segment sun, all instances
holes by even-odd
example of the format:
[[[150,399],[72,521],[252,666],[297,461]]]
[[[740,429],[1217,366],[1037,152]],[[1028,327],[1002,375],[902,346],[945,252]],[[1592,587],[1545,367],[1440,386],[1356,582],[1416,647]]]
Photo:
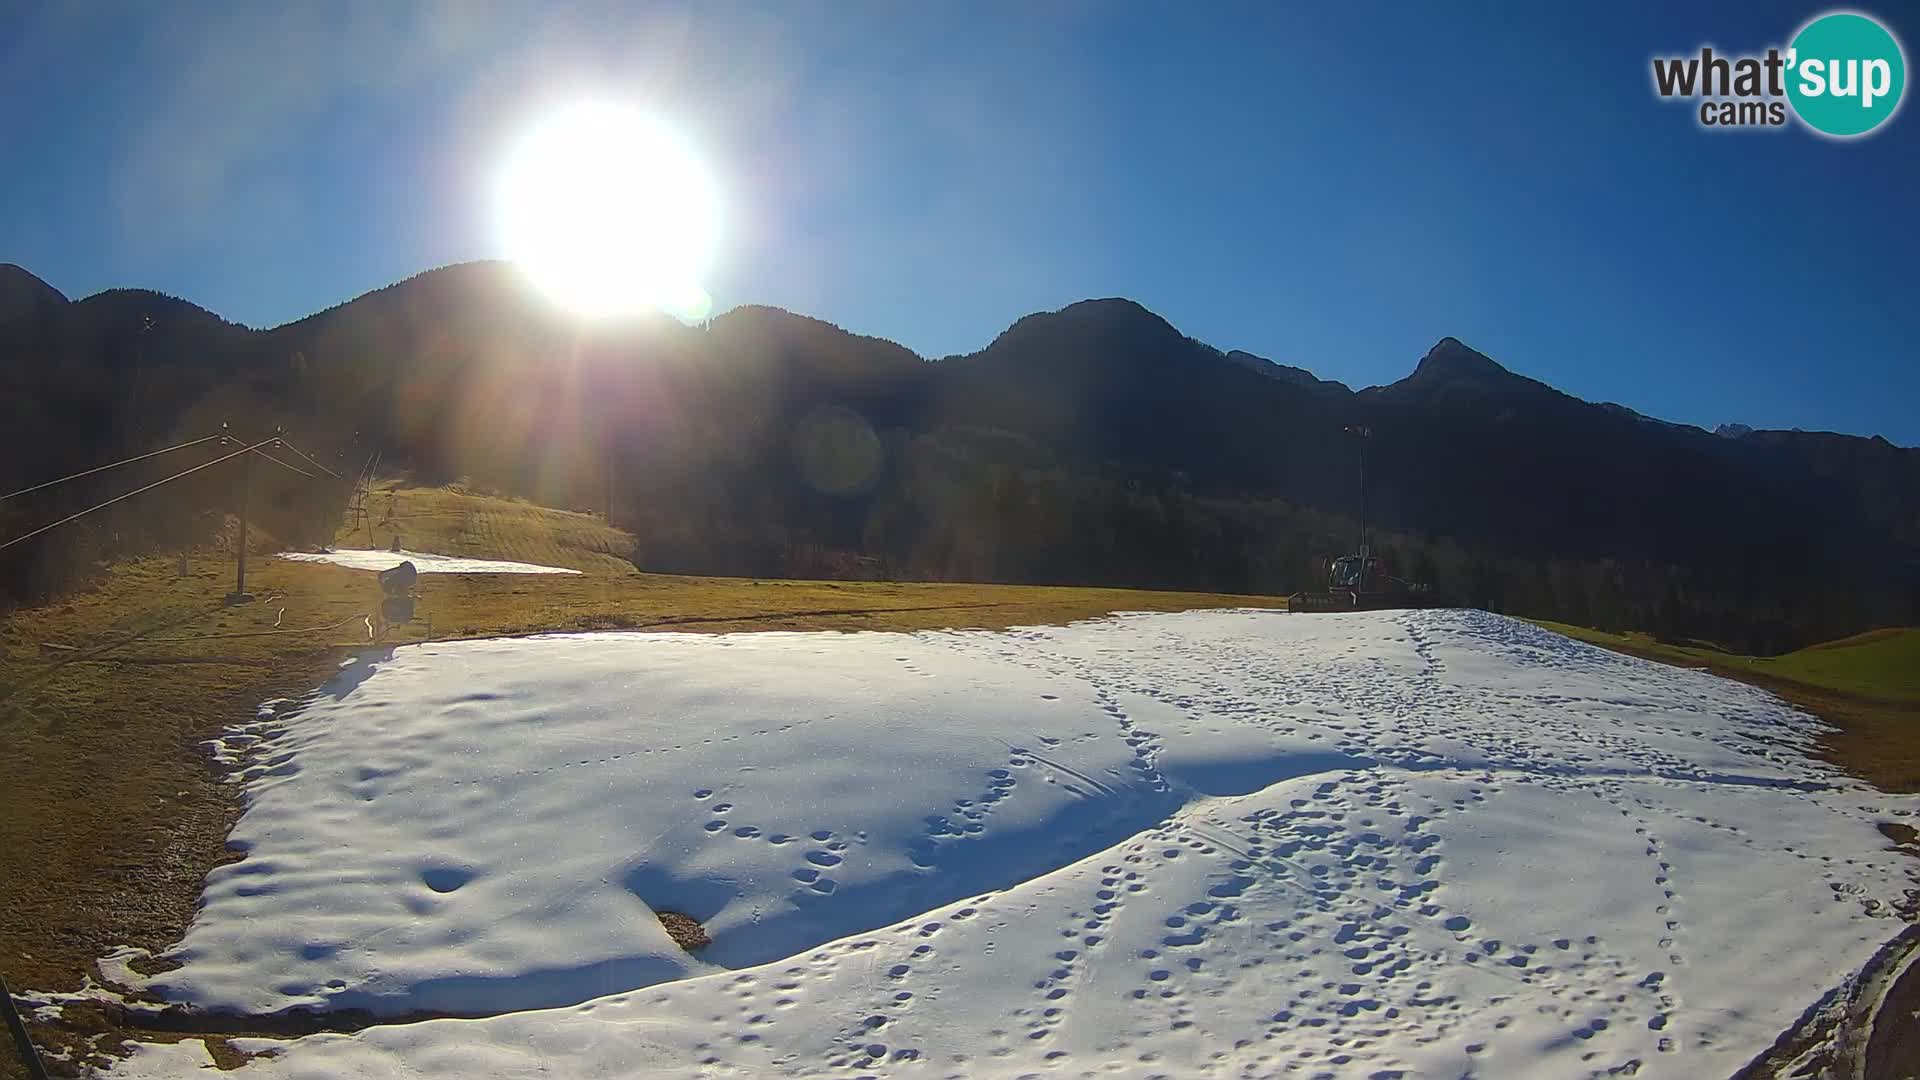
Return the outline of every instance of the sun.
[[[657,308],[687,318],[704,318],[712,304],[701,283],[714,257],[718,233],[718,200],[713,180],[696,153],[670,128],[646,112],[615,103],[578,103],[552,113],[528,130],[510,150],[498,179],[496,212],[502,246],[540,289],[562,305],[584,316],[604,318]]]

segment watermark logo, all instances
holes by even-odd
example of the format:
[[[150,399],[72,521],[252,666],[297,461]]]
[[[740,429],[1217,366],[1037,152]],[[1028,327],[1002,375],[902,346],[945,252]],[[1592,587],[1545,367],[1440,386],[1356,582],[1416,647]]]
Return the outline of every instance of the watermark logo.
[[[1862,14],[1843,12],[1820,16],[1801,30],[1788,50],[1788,63],[1798,76],[1787,81],[1788,96],[1797,115],[1812,128],[1829,136],[1852,137],[1873,131],[1893,116],[1904,96],[1905,60],[1900,44],[1882,24]]]
[[[1652,58],[1653,89],[1660,98],[1696,99],[1699,125],[1710,128],[1780,128],[1793,116],[1816,133],[1837,139],[1863,136],[1883,126],[1899,109],[1905,90],[1905,58],[1900,43],[1886,27],[1870,16],[1848,10],[1820,15],[1801,28],[1786,48],[1770,47],[1762,54],[1722,55],[1705,46],[1696,55]]]

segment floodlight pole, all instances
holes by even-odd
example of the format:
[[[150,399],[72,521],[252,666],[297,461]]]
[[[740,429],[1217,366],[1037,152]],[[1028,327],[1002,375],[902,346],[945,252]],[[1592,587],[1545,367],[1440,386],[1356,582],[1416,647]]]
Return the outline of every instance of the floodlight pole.
[[[615,426],[611,411],[603,401],[600,410],[601,415],[604,462],[604,520],[609,529],[613,528],[615,479]],[[594,366],[605,355],[604,351],[589,349],[589,366],[592,371],[592,381],[596,382],[605,377],[605,373]],[[614,397],[609,386],[605,395],[608,402]]]
[[[603,469],[603,518],[610,529],[613,525],[613,516],[615,481],[615,426],[604,405],[601,410]],[[604,353],[594,347],[594,341],[584,325],[576,323],[573,339],[573,348],[576,370],[583,370],[587,377],[587,385],[593,386],[601,373],[596,367],[597,359]]]
[[[1368,527],[1366,470],[1367,450],[1371,435],[1370,427],[1363,425],[1346,426],[1345,431],[1358,437],[1360,441],[1359,462],[1360,530],[1360,555],[1364,559],[1370,555],[1370,536]]]

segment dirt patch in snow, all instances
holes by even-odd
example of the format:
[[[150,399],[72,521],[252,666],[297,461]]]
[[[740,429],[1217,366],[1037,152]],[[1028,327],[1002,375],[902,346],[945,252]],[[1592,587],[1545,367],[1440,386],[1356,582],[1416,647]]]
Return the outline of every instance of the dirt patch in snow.
[[[699,922],[690,916],[674,911],[661,910],[655,913],[660,922],[674,942],[684,950],[691,953],[712,943],[711,939]]]

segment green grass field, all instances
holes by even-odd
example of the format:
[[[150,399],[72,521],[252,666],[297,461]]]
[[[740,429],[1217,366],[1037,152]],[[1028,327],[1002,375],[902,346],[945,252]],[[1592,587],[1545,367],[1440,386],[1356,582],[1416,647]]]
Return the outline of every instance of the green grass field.
[[[1920,628],[1905,627],[1878,630],[1814,646],[1775,658],[1758,658],[1750,661],[1754,669],[1808,684],[1894,700],[1920,702]]]

